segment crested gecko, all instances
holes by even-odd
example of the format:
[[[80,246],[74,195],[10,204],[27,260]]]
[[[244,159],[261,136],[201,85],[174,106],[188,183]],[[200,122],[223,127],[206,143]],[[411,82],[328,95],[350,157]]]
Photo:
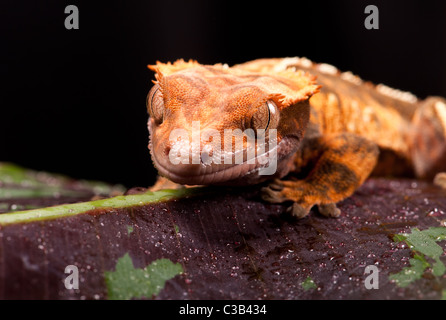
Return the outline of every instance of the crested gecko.
[[[348,197],[371,175],[409,175],[421,178],[435,178],[436,184],[446,187],[446,153],[446,100],[440,96],[420,100],[412,94],[381,85],[374,85],[349,72],[342,72],[328,64],[316,64],[305,58],[282,58],[259,59],[230,67],[224,64],[202,65],[195,61],[179,60],[173,63],[158,63],[147,66],[155,72],[154,84],[147,97],[149,145],[152,160],[162,178],[155,188],[169,181],[186,185],[249,185],[270,182],[261,189],[263,199],[272,203],[290,202],[288,210],[298,218],[305,217],[313,206],[317,206],[322,215],[335,217],[341,213],[335,204]],[[260,171],[276,160],[275,171],[265,175]],[[225,136],[226,130],[243,133],[240,143],[236,144],[237,136]],[[248,150],[259,150],[261,144],[269,150],[253,154]],[[233,161],[238,154],[240,161]],[[201,134],[210,130],[213,134]]]

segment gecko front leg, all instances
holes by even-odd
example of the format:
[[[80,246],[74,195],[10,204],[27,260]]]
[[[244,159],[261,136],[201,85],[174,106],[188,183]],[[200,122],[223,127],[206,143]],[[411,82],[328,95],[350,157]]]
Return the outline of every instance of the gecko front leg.
[[[317,205],[320,213],[326,216],[339,216],[340,212],[335,204],[349,196],[362,184],[372,171],[377,162],[379,151],[377,146],[372,142],[366,139],[350,133],[343,133],[317,137],[304,140],[301,149],[296,153],[294,173],[307,174],[303,179],[294,179],[292,174],[287,176],[285,180],[276,180],[262,190],[262,196],[264,200],[274,203],[280,203],[290,201],[294,204],[289,209],[293,215],[299,218],[305,217],[313,206]]]

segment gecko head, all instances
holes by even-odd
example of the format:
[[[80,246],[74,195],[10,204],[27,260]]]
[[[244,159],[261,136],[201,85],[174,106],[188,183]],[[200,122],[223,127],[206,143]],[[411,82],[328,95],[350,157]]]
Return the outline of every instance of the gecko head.
[[[150,65],[149,68],[154,71],[156,80],[147,97],[147,108],[149,115],[149,147],[154,165],[160,174],[177,183],[190,185],[217,184],[236,185],[258,183],[272,177],[280,177],[288,173],[289,162],[299,146],[309,120],[309,98],[320,89],[315,83],[315,78],[307,74],[292,71],[272,72],[254,72],[224,65],[202,65],[194,61],[179,60],[173,63]]]

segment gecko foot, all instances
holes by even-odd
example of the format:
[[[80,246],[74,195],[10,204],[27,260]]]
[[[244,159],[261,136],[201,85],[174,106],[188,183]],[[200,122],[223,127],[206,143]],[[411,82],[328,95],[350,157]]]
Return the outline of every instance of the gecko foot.
[[[314,188],[306,182],[301,180],[290,181],[277,179],[261,190],[263,200],[273,203],[294,202],[286,211],[298,218],[302,218],[307,216],[313,206],[317,205],[320,214],[326,217],[330,217],[335,218],[340,216],[341,212],[337,207],[335,203],[320,204],[322,196],[318,196]]]
[[[309,211],[313,205],[304,201],[303,182],[291,181],[284,181],[276,179],[272,182],[266,187],[262,188],[262,198],[266,201],[273,203],[294,202],[286,211],[296,218],[300,219],[308,215]]]

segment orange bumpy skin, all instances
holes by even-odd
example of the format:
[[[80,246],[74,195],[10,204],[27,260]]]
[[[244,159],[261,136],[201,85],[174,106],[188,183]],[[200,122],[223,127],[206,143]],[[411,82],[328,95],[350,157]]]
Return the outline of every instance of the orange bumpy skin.
[[[318,92],[319,86],[315,84],[315,78],[302,72],[285,71],[265,73],[247,71],[222,65],[205,66],[193,61],[185,62],[181,60],[171,64],[158,63],[150,68],[156,72],[155,84],[148,96],[150,142],[149,146],[154,163],[162,176],[181,184],[252,184],[261,182],[272,177],[259,175],[262,164],[257,158],[250,162],[246,161],[247,150],[257,150],[258,144],[243,137],[243,150],[237,150],[245,156],[243,163],[235,164],[235,159],[230,163],[223,161],[208,164],[201,162],[193,163],[193,157],[201,154],[206,146],[213,156],[219,156],[234,159],[236,152],[234,142],[229,142],[231,147],[228,151],[223,138],[211,141],[205,134],[209,129],[224,137],[226,130],[277,130],[276,139],[269,141],[267,133],[265,138],[267,146],[271,143],[277,144],[278,168],[274,177],[282,177],[289,172],[288,164],[302,139],[309,119],[309,97]],[[173,149],[178,150],[188,155],[186,163],[173,164],[170,156]],[[194,122],[198,124],[200,131],[198,140],[194,145]],[[181,139],[172,139],[172,133],[179,129],[185,131]]]
[[[268,179],[271,183],[262,189],[263,199],[274,203],[290,202],[289,212],[298,217],[305,217],[313,206],[317,204],[320,214],[337,217],[340,213],[335,204],[351,195],[370,174],[414,174],[419,177],[432,177],[437,173],[446,169],[446,99],[435,97],[420,101],[413,95],[381,85],[375,86],[348,72],[342,73],[332,66],[325,64],[315,64],[304,58],[277,58],[256,60],[231,67],[224,65],[201,65],[197,62],[179,60],[172,64],[159,63],[148,67],[155,72],[156,80],[147,100],[150,140],[149,146],[154,164],[162,176],[179,184],[215,184],[238,185],[260,183]],[[235,138],[228,139],[230,148],[215,133],[222,137],[227,129],[244,131],[252,129],[265,138],[266,153],[249,158],[249,150],[258,150],[261,140],[248,138],[243,134],[242,150],[237,149]],[[262,168],[271,164],[273,160],[278,162],[274,174],[266,175],[260,174]],[[186,155],[181,163],[172,163],[171,150]],[[234,159],[241,151],[243,162],[224,162],[217,159]],[[204,151],[216,161],[205,162],[198,156]],[[183,129],[181,137],[171,138],[176,129]],[[198,127],[192,123],[199,123],[200,134],[194,141],[194,131]],[[215,135],[203,134],[212,129]],[[439,174],[435,182],[444,181]],[[259,161],[265,155],[269,162]],[[267,135],[274,130],[275,136]],[[202,161],[193,162],[194,158]]]

